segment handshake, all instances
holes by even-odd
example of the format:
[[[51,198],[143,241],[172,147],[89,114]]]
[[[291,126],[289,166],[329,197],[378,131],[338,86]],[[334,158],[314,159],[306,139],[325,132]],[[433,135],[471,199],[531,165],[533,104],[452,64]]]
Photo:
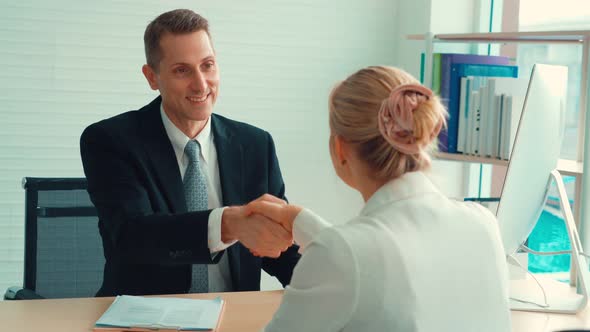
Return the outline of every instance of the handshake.
[[[266,257],[278,257],[293,244],[293,239],[292,232],[294,220],[302,209],[301,207],[288,204],[283,200],[268,194],[266,194],[244,206],[230,207],[226,208],[223,213],[221,227],[221,239],[225,244],[235,240],[239,241],[252,252],[255,256]]]

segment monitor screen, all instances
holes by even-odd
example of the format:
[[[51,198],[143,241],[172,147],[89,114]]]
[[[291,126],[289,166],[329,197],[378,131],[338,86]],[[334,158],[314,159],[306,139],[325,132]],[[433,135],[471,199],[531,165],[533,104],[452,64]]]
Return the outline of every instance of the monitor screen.
[[[505,250],[507,255],[513,254],[526,239],[535,225],[543,209],[549,187],[550,172],[556,168],[559,157],[565,122],[565,110],[567,83],[567,67],[550,65],[536,64],[532,71],[511,154],[505,179],[503,184],[501,198],[496,213]]]

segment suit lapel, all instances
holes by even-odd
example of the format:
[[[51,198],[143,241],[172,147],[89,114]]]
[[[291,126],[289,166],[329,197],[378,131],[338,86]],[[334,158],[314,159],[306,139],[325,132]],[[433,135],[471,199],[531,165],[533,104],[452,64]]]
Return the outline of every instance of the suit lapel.
[[[144,112],[142,126],[143,140],[146,145],[146,152],[153,168],[156,180],[159,186],[165,194],[172,213],[179,213],[186,212],[187,210],[182,183],[181,175],[174,150],[163,125],[160,112],[161,97],[158,97],[140,111]]]
[[[212,129],[214,137],[214,142],[217,152],[219,170],[223,205],[226,206],[244,204],[243,174],[243,151],[242,146],[234,134],[226,124],[226,120],[219,116],[212,114],[211,118],[212,122]]]
[[[234,132],[228,127],[225,119],[212,113],[211,119],[214,138],[214,143],[217,151],[218,163],[222,193],[223,206],[239,205],[245,203],[243,181],[243,149]],[[242,256],[248,254],[247,250],[241,250],[242,246],[239,242],[227,248],[227,251],[234,290],[244,290],[242,278],[248,274],[242,269],[241,260]]]

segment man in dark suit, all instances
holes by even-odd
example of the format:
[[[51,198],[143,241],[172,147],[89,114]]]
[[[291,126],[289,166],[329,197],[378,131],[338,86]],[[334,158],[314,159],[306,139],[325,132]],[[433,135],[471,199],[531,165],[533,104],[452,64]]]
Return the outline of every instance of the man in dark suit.
[[[110,296],[120,294],[164,294],[194,292],[259,290],[261,268],[278,279],[284,285],[288,284],[299,255],[290,233],[277,224],[259,215],[248,215],[241,206],[266,193],[285,199],[285,189],[271,136],[264,130],[211,113],[218,94],[219,73],[206,19],[189,10],[175,10],[160,15],[147,26],[144,38],[147,62],[142,70],[151,88],[160,92],[160,96],[139,110],[124,113],[88,126],[81,137],[81,154],[90,196],[98,211],[100,231],[106,259],[103,284],[96,296]]]

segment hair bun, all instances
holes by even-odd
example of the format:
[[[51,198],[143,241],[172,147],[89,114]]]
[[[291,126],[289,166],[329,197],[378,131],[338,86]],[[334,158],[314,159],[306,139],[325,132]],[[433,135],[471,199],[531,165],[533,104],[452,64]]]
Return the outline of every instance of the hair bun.
[[[421,103],[431,98],[433,94],[431,90],[419,84],[403,84],[392,90],[388,98],[384,100],[378,114],[378,119],[379,129],[383,137],[395,148],[401,152],[407,154],[415,154],[420,153],[420,146],[416,143],[416,139],[414,135],[414,120],[413,113]]]

